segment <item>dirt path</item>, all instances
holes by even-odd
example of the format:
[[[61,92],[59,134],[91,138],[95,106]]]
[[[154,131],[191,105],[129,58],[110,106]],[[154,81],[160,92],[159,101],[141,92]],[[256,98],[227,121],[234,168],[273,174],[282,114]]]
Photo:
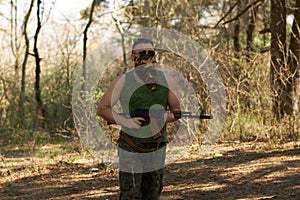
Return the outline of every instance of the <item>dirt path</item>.
[[[197,159],[195,155],[191,154],[191,157],[180,162],[172,164],[166,167],[163,193],[162,200],[178,199],[184,199],[188,200],[197,199],[285,199],[300,199],[300,149],[290,145],[281,150],[263,151],[252,144],[242,145],[217,145],[218,156],[214,158],[210,158],[203,160]],[[106,169],[94,163],[91,158],[81,159],[74,159],[79,156],[74,154],[66,154],[58,159],[54,156],[39,158],[35,156],[27,157],[29,155],[9,156],[5,156],[4,160],[0,161],[0,200],[17,199],[53,199],[106,199],[113,200],[118,198],[118,170]]]

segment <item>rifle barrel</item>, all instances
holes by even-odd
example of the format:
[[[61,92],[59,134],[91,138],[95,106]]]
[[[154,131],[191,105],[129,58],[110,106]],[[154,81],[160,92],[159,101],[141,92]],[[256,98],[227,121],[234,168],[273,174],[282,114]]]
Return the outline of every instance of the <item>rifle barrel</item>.
[[[213,119],[213,116],[207,115],[199,115],[185,114],[181,114],[181,118],[185,118],[183,117],[189,118],[204,119]]]

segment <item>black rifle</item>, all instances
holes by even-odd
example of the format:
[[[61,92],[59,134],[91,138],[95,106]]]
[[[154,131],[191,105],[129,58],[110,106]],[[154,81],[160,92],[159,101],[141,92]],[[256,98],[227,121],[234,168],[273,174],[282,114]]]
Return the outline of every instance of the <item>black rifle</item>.
[[[132,118],[137,117],[141,117],[145,119],[145,122],[142,123],[148,123],[150,122],[150,118],[155,118],[159,119],[163,117],[163,115],[166,111],[164,109],[158,110],[141,109],[137,109],[132,113],[118,113],[121,115],[125,116],[129,116]],[[212,119],[213,117],[214,116],[204,114],[196,115],[192,114],[192,112],[183,111],[175,110],[168,110],[171,111],[173,113],[174,117],[178,119],[182,118],[186,118],[205,119]]]

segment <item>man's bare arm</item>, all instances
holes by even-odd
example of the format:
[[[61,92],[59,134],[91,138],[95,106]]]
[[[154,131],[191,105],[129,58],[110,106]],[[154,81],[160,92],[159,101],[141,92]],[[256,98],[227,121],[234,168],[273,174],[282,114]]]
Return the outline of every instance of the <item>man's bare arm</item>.
[[[97,109],[97,115],[102,117],[107,121],[110,123],[116,123],[112,109],[113,106],[115,105],[119,98],[123,87],[124,82],[122,76],[120,76],[115,79],[114,80],[111,85],[108,89],[104,94],[100,100]]]
[[[102,117],[107,121],[112,124],[118,124],[125,127],[134,129],[138,129],[141,125],[144,119],[139,117],[139,118],[128,119],[114,112],[112,108],[116,103],[119,100],[121,92],[123,88],[125,80],[125,76],[121,75],[114,80],[111,85],[108,89],[104,94],[99,102],[97,109],[97,115]]]

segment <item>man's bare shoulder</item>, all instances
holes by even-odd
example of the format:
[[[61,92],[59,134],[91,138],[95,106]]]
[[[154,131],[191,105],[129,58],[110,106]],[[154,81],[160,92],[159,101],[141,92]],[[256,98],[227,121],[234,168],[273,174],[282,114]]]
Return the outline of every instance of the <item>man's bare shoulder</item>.
[[[120,84],[124,83],[125,81],[125,74],[120,74],[122,75],[118,75],[117,78],[116,76],[112,82],[113,85]]]
[[[166,80],[169,86],[171,83],[172,85],[176,83],[175,79],[174,78],[170,73],[164,71],[160,71],[163,73]]]

